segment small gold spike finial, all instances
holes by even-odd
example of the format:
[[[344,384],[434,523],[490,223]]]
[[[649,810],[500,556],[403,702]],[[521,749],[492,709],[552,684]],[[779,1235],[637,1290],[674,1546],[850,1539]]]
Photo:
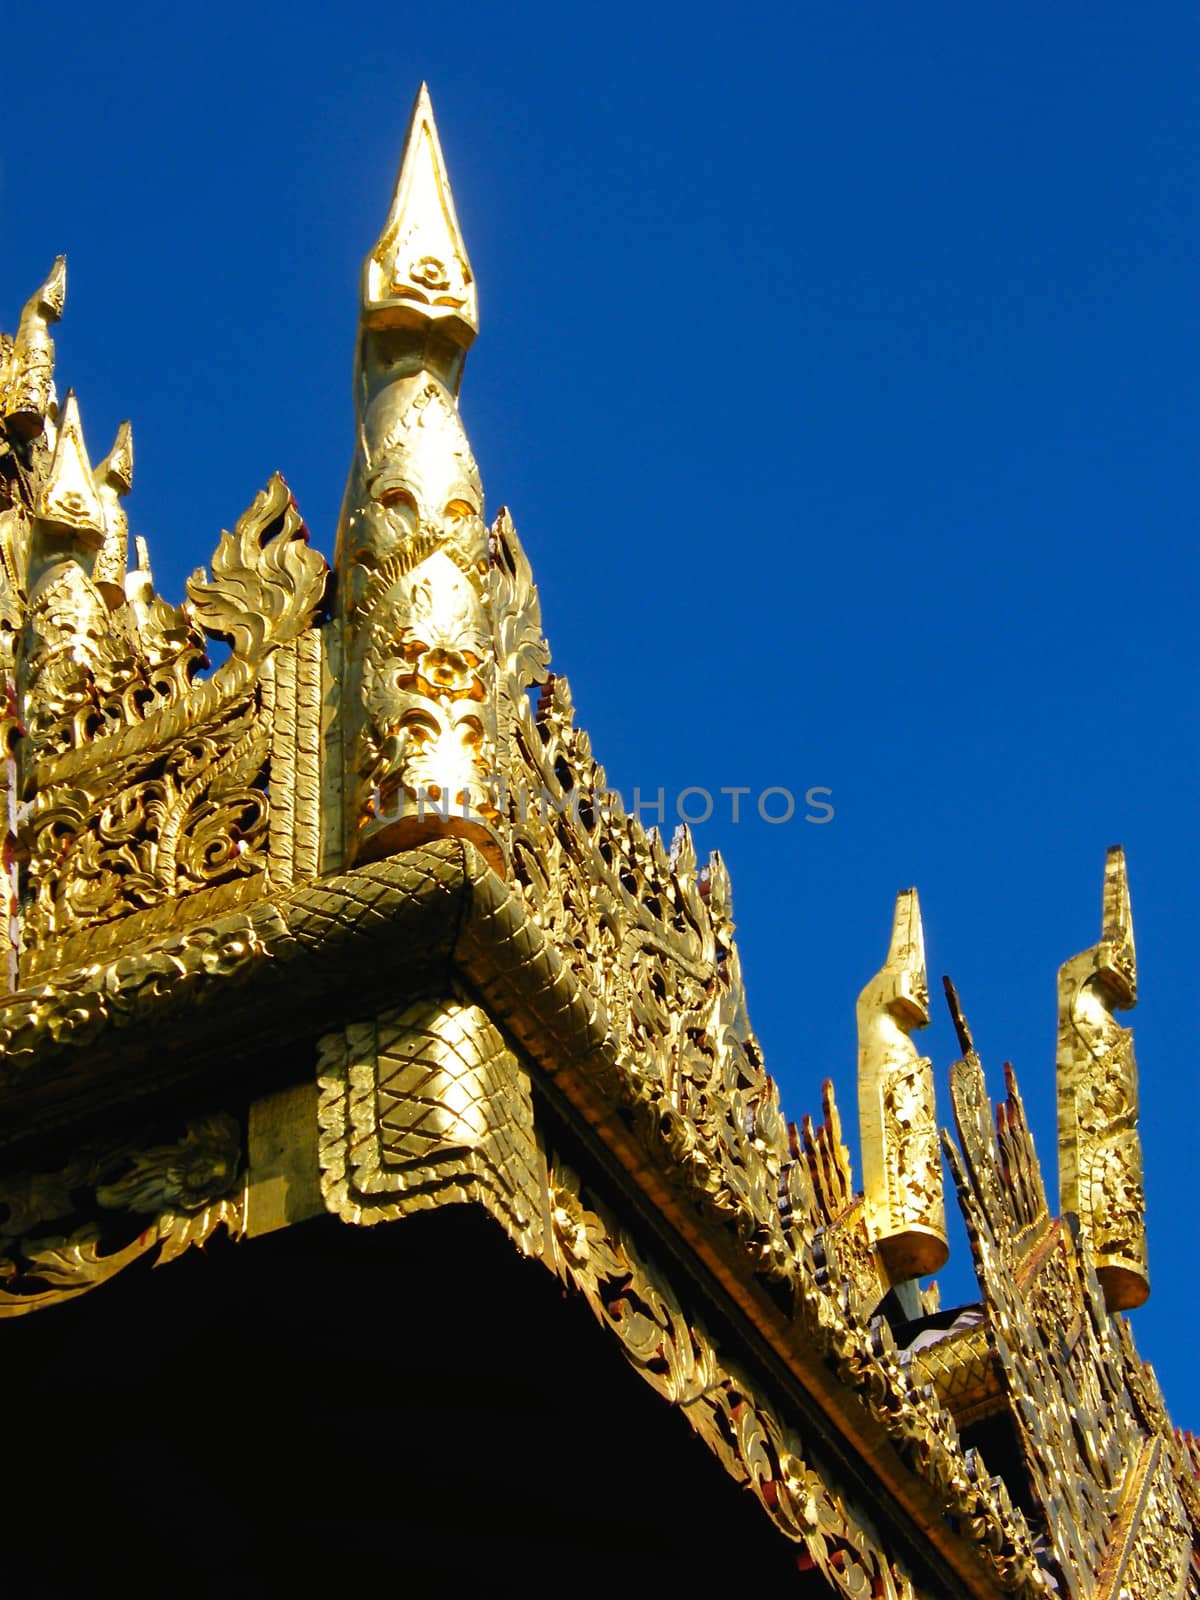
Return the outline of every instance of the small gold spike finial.
[[[1138,1084],[1132,1032],[1116,1023],[1113,1012],[1136,1004],[1136,960],[1124,850],[1114,845],[1106,857],[1101,938],[1099,943],[1065,963],[1059,970],[1057,1072],[1061,1210],[1076,1214],[1090,1247],[1109,1311],[1129,1310],[1141,1304],[1149,1294],[1141,1147],[1137,1130]]]
[[[859,996],[857,1011],[859,1043],[859,1101],[866,1207],[871,1234],[893,1285],[937,1271],[948,1258],[931,1060],[921,1057],[908,1034],[930,1022],[923,930],[916,889],[908,889],[897,896],[891,940],[885,965]]]
[[[414,105],[390,211],[382,233],[363,266],[362,317],[367,327],[419,327],[433,324],[462,350],[468,348],[479,330],[476,285],[457,218],[427,86],[422,83]]]
[[[39,434],[44,427],[46,411],[51,401],[53,381],[54,346],[48,330],[62,316],[66,291],[66,264],[64,256],[58,256],[45,281],[23,308],[11,358],[10,372],[3,399],[3,412],[10,426],[29,439]]]
[[[58,421],[56,442],[51,462],[36,498],[35,515],[40,521],[73,532],[87,548],[99,548],[105,533],[104,511],[87,453],[77,402],[73,391],[69,390]]]
[[[131,491],[133,474],[133,442],[130,422],[124,420],[120,425],[112,450],[95,471],[94,475],[105,518],[104,542],[96,557],[92,575],[94,582],[112,610],[124,603],[128,550],[128,522],[121,500]]]

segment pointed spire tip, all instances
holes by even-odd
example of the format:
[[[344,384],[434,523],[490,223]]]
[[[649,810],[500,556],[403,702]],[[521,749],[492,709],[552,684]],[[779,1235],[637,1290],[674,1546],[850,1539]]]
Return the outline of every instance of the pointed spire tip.
[[[478,330],[477,290],[455,209],[427,83],[422,82],[415,98],[399,172],[385,228],[363,267],[362,318],[369,328],[435,326],[462,349],[469,347]]]
[[[73,390],[68,391],[59,415],[54,452],[47,473],[36,498],[35,515],[42,521],[62,527],[84,536],[87,543],[98,544],[103,538],[106,527],[103,508],[87,452],[76,396]]]

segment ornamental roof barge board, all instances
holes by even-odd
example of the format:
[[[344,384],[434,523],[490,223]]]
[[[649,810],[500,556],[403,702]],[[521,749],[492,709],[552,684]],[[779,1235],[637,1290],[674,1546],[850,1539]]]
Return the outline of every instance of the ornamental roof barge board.
[[[386,225],[363,268],[354,390],[358,429],[331,577],[282,478],[273,477],[174,606],[156,594],[144,541],[129,566],[130,426],[93,469],[75,395],[57,400],[51,328],[63,312],[67,276],[61,259],[0,344],[0,589],[7,702],[7,995],[0,1010],[1,1317],[18,1317],[77,1298],[147,1256],[165,1262],[221,1230],[250,1242],[323,1212],[365,1226],[456,1203],[475,1204],[588,1305],[643,1380],[676,1409],[830,1591],[848,1595],[1199,1596],[1196,1468],[1120,1315],[1149,1293],[1132,1036],[1112,1016],[1135,1002],[1136,970],[1124,857],[1109,852],[1100,943],[1061,968],[1058,1073],[1063,1218],[1052,1217],[1014,1079],[994,1118],[965,1022],[951,1084],[957,1143],[943,1136],[976,1257],[980,1305],[951,1315],[919,1283],[947,1259],[933,1068],[910,1037],[930,1020],[924,944],[915,889],[897,897],[890,949],[857,1004],[864,1189],[856,1190],[829,1086],[820,1123],[788,1124],[748,1022],[723,864],[699,865],[686,827],[668,850],[608,794],[564,678],[551,674],[533,575],[507,511],[485,524],[482,485],[456,406],[465,357],[479,327],[476,289],[426,92],[419,92]],[[994,1467],[974,1444],[983,1425],[1012,1446]],[[206,677],[206,639],[227,641],[229,657]]]

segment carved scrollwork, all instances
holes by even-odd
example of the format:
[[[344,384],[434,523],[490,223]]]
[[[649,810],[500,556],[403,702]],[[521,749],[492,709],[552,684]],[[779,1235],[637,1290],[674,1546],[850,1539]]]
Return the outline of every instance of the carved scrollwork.
[[[859,1040],[859,1099],[867,1219],[889,1281],[894,1284],[937,1271],[947,1258],[940,1155],[935,1112],[932,1062],[919,1054],[909,1035],[930,1021],[923,932],[916,890],[907,890],[898,895],[888,956],[883,968],[863,990],[856,1005]]]
[[[535,719],[526,694],[548,655],[535,640],[529,597],[523,617],[502,614],[507,643],[501,703],[510,708],[512,737],[505,838],[518,885],[536,921],[585,982],[599,991],[621,1051],[621,1074],[614,1087],[640,1110],[648,1139],[660,1141],[681,1175],[703,1193],[712,1212],[732,1224],[764,1270],[785,1280],[795,1274],[798,1250],[793,1234],[812,1218],[810,1186],[792,1147],[775,1085],[767,1074],[747,1017],[738,956],[733,940],[728,876],[718,856],[699,870],[689,831],[681,828],[671,851],[624,813],[575,718],[565,679],[548,678]]]
[[[220,1112],[192,1122],[177,1141],[142,1145],[130,1141],[85,1149],[57,1171],[16,1173],[0,1183],[0,1317],[11,1317],[70,1299],[108,1280],[141,1257],[156,1250],[158,1265],[175,1258],[185,1249],[204,1243],[219,1226],[239,1235],[243,1224],[244,1166],[240,1126],[234,1119]]]
[[[1094,1257],[1110,1310],[1130,1309],[1142,1303],[1149,1291],[1141,1146],[1137,1130],[1138,1082],[1132,1033],[1116,1022],[1113,1012],[1136,1004],[1136,960],[1124,853],[1114,846],[1106,860],[1101,942],[1065,963],[1059,972],[1059,1033],[1057,1059],[1062,1208],[1077,1215]]]
[[[487,536],[480,512],[483,488],[452,395],[431,372],[407,377],[376,371],[368,359],[367,381],[378,385],[368,402],[339,539],[339,563],[343,574],[347,676],[344,693],[347,845],[351,858],[366,859],[448,829],[472,838],[500,864],[493,831],[492,781],[496,767],[496,682],[486,606]],[[370,355],[376,335],[366,334]]]
[[[857,1598],[873,1595],[894,1600],[917,1600],[917,1591],[899,1558],[887,1554],[866,1510],[839,1486],[827,1463],[817,1464],[776,1410],[756,1393],[756,1386],[725,1357],[702,1323],[685,1311],[666,1279],[638,1252],[628,1235],[595,1204],[584,1205],[578,1177],[567,1167],[554,1166],[550,1177],[552,1237],[558,1273],[581,1291],[597,1319],[614,1333],[638,1375],[680,1413],[733,1477],[751,1491],[779,1531],[803,1550],[802,1565],[820,1570],[836,1593]]]
[[[160,620],[161,638],[176,634],[174,650],[162,651],[152,667],[141,648],[143,631],[129,627],[133,619],[123,612],[114,615],[87,574],[76,563],[63,563],[34,595],[30,605],[22,667],[22,689],[29,754],[54,755],[121,730],[167,699],[178,699],[203,659],[202,642],[176,615]]]
[[[886,967],[860,999],[861,1084],[869,1091],[865,1193],[857,1193],[831,1093],[821,1126],[789,1127],[748,1020],[723,864],[700,866],[686,828],[670,847],[623,812],[576,721],[567,680],[551,677],[533,577],[507,512],[485,533],[479,477],[456,406],[463,352],[475,333],[475,294],[425,96],[420,98],[389,223],[365,270],[358,368],[358,447],[339,536],[339,605],[328,643],[319,631],[327,577],[282,479],[272,479],[174,608],[155,595],[144,547],[126,574],[132,443],[127,427],[93,474],[74,397],[54,399],[49,329],[62,307],[59,271],[27,306],[16,341],[0,341],[0,664],[12,677],[3,711],[8,813],[17,833],[5,860],[10,933],[23,920],[22,983],[0,1015],[2,1072],[44,1107],[33,1066],[86,1073],[88,1057],[127,1067],[107,1030],[150,1018],[171,1038],[185,1007],[207,1038],[228,1042],[245,1014],[220,1015],[227,982],[264,972],[261,1005],[276,1006],[289,970],[312,981],[306,1016],[383,949],[444,992],[335,1027],[321,1040],[320,1156],[325,1206],[351,1223],[373,1222],[449,1201],[476,1201],[580,1291],[633,1363],[839,1593],[910,1600],[914,1583],[826,1459],[826,1424],[808,1452],[782,1404],[793,1378],[824,1399],[847,1460],[861,1450],[969,1589],[1031,1599],[1179,1595],[1200,1501],[1152,1379],[1100,1299],[1090,1257],[1067,1225],[1051,1220],[1015,1084],[995,1127],[974,1056],[956,1068],[957,1176],[979,1268],[984,1308],[933,1349],[900,1348],[880,1305],[916,1319],[934,1303],[905,1281],[943,1248],[931,1067],[907,1037],[927,1017],[924,965],[912,892]],[[240,1134],[227,1117],[121,1146],[82,1150],[60,1171],[19,1174],[2,1193],[0,1314],[15,1315],[83,1291],[156,1247],[160,1260],[242,1219]],[[1110,1014],[1133,998],[1129,907],[1108,895],[1102,944],[1064,969],[1060,1063],[1071,1197],[1114,1307],[1144,1266],[1133,1050]],[[774,1345],[775,1377],[758,1388],[574,1174],[546,1163],[530,1074],[543,1070],[568,1109],[597,1110],[594,1136],[688,1238],[706,1221],[705,1268]],[[966,1420],[992,1414],[1000,1397],[1025,1452],[1035,1527],[959,1435],[946,1401]],[[486,852],[424,853],[362,867],[448,828]],[[231,657],[202,679],[204,637],[228,641]]]
[[[29,811],[25,825],[32,899],[25,923],[26,949],[37,952],[79,931],[158,904],[165,899],[263,871],[267,847],[269,730],[252,695],[233,708],[214,732],[183,739],[111,795],[76,788],[41,791]]]
[[[245,914],[235,913],[210,926],[200,926],[172,936],[158,948],[123,957],[104,965],[93,964],[17,994],[0,1010],[0,1081],[18,1078],[34,1063],[49,1041],[83,1046],[110,1022],[124,1023],[136,1017],[142,1007],[167,992],[180,999],[210,976],[237,978],[266,948],[251,921]]]
[[[508,750],[515,735],[527,688],[546,682],[551,654],[542,630],[540,603],[530,564],[507,508],[501,508],[490,531],[487,610],[491,621],[497,674],[499,736],[501,748]]]
[[[25,662],[24,696],[29,733],[22,759],[31,795],[18,830],[29,896],[24,922],[24,947],[30,973],[75,952],[90,931],[187,895],[265,879],[271,859],[295,859],[271,840],[272,796],[283,802],[279,826],[296,829],[296,707],[282,705],[273,682],[267,695],[268,660],[314,626],[328,575],[324,559],[308,547],[306,531],[283,479],[276,476],[217,547],[211,582],[198,573],[190,582],[187,611],[170,609],[153,595],[145,570],[135,572],[127,603],[111,612],[92,580],[75,563],[64,563],[29,612],[32,646]],[[229,640],[234,653],[208,683],[192,681],[203,652],[193,615],[209,634]],[[306,772],[308,808],[317,805],[315,770]],[[97,745],[94,759],[83,760],[89,741]],[[317,685],[307,715],[315,719]]]
[[[1014,1077],[1008,1068],[1008,1095],[993,1124],[982,1069],[960,1018],[967,1054],[952,1068],[951,1086],[962,1153],[945,1140],[979,1275],[989,1349],[1020,1436],[1029,1477],[1044,1514],[1046,1535],[1061,1593],[1084,1600],[1101,1595],[1182,1595],[1188,1581],[1184,1509],[1170,1469],[1170,1450],[1154,1453],[1153,1488],[1142,1494],[1137,1473],[1149,1442],[1127,1380],[1129,1365],[1119,1346],[1117,1325],[1108,1315],[1092,1261],[1065,1222],[1049,1217],[1037,1158]]]

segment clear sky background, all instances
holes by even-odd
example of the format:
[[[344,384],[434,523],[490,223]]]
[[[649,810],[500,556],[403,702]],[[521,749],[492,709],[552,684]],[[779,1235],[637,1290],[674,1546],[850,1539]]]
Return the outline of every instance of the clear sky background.
[[[730,863],[752,1016],[791,1116],[814,1111],[830,1075],[856,1147],[854,997],[884,957],[895,890],[920,887],[933,985],[955,976],[997,1096],[1005,1057],[1015,1062],[1053,1190],[1056,967],[1098,938],[1104,847],[1119,840],[1128,850],[1142,987],[1135,1024],[1150,1212],[1152,1298],[1133,1323],[1180,1423],[1200,1428],[1195,1350],[1197,1193],[1196,534],[1199,12],[1186,4],[407,6],[66,4],[5,73],[0,176],[0,324],[9,328],[58,250],[69,254],[68,308],[58,338],[60,384],[76,386],[94,460],[129,415],[137,442],[131,528],[150,537],[160,588],[171,597],[277,467],[328,555],[353,440],[350,380],[359,263],[382,225],[414,89],[428,78],[481,299],[482,333],[468,361],[462,406],[493,509],[510,504],[538,577],[550,642],[615,786],[831,788],[837,816],[826,826],[715,817],[697,835]],[[944,1122],[954,1037],[939,1003],[924,1046],[935,1060]],[[971,1298],[970,1262],[959,1229],[942,1299]]]

